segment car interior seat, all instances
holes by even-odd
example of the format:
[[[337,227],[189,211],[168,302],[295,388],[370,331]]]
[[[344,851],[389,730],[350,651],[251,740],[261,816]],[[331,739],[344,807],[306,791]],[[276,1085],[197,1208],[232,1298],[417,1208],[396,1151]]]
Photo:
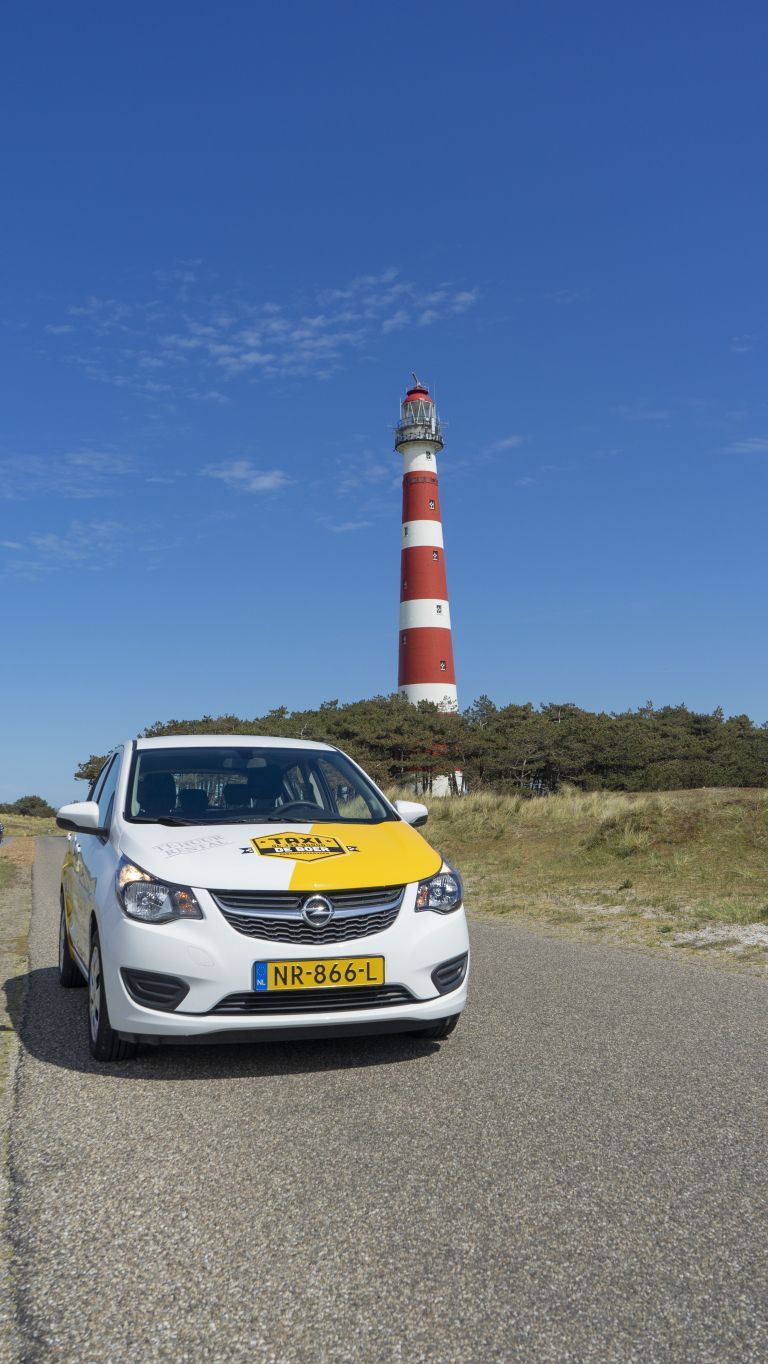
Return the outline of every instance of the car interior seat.
[[[196,817],[202,814],[208,809],[208,794],[202,788],[185,788],[178,791],[178,807],[184,815],[190,817]]]
[[[276,808],[276,801],[283,793],[282,769],[274,764],[268,764],[263,767],[251,769],[248,773],[248,789],[251,806],[257,814],[263,814],[272,813]]]
[[[141,814],[150,817],[169,815],[174,813],[176,805],[176,784],[172,773],[158,772],[148,773],[141,777],[138,786],[138,800]]]

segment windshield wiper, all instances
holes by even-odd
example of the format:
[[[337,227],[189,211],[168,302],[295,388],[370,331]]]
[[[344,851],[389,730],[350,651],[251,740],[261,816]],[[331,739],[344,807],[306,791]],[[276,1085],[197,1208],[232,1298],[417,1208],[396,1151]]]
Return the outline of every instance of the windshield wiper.
[[[273,822],[286,823],[295,823],[310,824],[316,822],[314,819],[306,818],[267,816],[260,816],[255,814],[248,818],[231,819],[221,822],[228,825],[239,824],[261,824]]]
[[[319,817],[314,815],[302,817],[274,815],[270,816],[254,816],[246,819],[228,820],[227,824],[263,824],[268,823],[305,824],[340,823],[353,825],[362,824],[379,824],[385,822],[386,817],[380,819],[364,820],[331,814],[326,816]]]
[[[160,817],[132,817],[130,822],[134,823],[151,824],[158,824],[168,826],[188,826],[200,824],[200,821],[181,818],[174,816],[164,816]]]

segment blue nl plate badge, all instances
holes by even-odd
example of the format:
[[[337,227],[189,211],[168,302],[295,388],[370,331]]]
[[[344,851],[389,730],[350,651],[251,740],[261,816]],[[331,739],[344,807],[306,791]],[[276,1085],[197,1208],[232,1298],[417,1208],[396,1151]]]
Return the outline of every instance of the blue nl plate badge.
[[[254,965],[254,990],[258,992],[268,991],[268,968],[266,962],[256,962]]]

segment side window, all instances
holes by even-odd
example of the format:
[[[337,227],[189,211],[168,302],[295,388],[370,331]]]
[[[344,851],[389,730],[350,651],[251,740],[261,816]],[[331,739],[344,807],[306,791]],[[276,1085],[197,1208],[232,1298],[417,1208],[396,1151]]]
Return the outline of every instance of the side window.
[[[98,801],[101,790],[111,765],[112,759],[108,758],[89,788],[87,799]]]
[[[116,754],[113,759],[97,797],[99,808],[100,824],[101,828],[108,828],[113,814],[115,794],[120,770],[120,755]]]
[[[339,814],[343,818],[368,820],[371,816],[371,809],[361,795],[354,790],[352,786],[345,782],[343,775],[333,764],[322,758],[317,763],[326,782]]]

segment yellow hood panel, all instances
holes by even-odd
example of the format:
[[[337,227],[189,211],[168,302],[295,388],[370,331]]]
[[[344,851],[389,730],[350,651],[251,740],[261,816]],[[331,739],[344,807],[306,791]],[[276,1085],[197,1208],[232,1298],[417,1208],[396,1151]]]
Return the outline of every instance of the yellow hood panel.
[[[312,825],[308,833],[281,832],[251,838],[251,844],[258,855],[266,860],[287,864],[291,869],[289,888],[298,891],[351,889],[414,882],[436,874],[442,865],[440,857],[412,827],[402,822],[393,821],[369,826],[327,823]]]

